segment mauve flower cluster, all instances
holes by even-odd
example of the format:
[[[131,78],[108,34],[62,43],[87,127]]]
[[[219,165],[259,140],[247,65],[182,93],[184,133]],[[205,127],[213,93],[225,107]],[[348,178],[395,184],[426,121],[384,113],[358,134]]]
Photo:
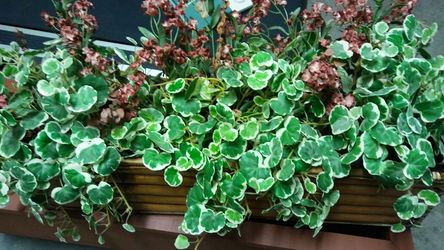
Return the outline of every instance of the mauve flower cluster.
[[[103,56],[99,53],[91,48],[86,48],[86,47],[82,50],[84,57],[85,55],[85,62],[88,63],[96,69],[100,71],[105,71],[107,66],[110,65],[110,60]]]
[[[198,30],[197,25],[197,21],[192,19],[187,21],[184,17],[189,0],[179,0],[177,4],[173,4],[168,0],[143,0],[141,6],[145,14],[154,17],[160,15],[162,16],[162,25],[168,38],[172,33],[177,34],[177,39],[173,41],[168,41],[160,46],[157,41],[153,40],[146,41],[142,50],[136,52],[135,60],[131,65],[134,69],[146,62],[151,63],[160,68],[164,68],[172,63],[183,64],[189,60],[197,58],[204,61],[210,60],[212,56],[218,59],[211,61],[216,65],[228,65],[235,61],[242,61],[246,58],[231,58],[232,46],[224,41],[228,38],[237,40],[236,34],[235,23],[230,18],[224,18],[226,9],[229,4],[227,0],[220,10],[220,19],[217,28],[217,36],[218,46],[215,54],[211,55],[210,50],[210,37],[205,29]],[[269,14],[270,8],[274,5],[287,5],[287,0],[253,0],[253,8],[250,13],[243,15],[235,11],[231,12],[232,17],[236,20],[237,24],[245,26],[242,39],[248,39],[248,36],[258,34],[261,30],[262,24],[261,19]],[[192,3],[202,18],[207,18],[209,14],[204,1],[195,1]],[[280,39],[277,36],[277,50],[282,50],[288,41],[288,39]]]
[[[8,105],[7,98],[5,95],[0,95],[0,109],[2,109],[6,107]]]
[[[333,108],[337,105],[341,105],[345,106],[349,108],[353,107],[356,103],[355,98],[351,93],[344,96],[340,91],[341,86],[339,78],[339,74],[334,66],[324,61],[328,57],[325,57],[314,61],[309,64],[302,74],[302,80],[311,88],[317,92],[319,92],[325,102],[326,110],[326,115],[328,116]]]
[[[341,24],[352,24],[354,25],[367,24],[372,22],[372,9],[367,3],[368,0],[335,0],[336,5],[342,9],[333,12],[333,17],[335,21]]]
[[[165,44],[161,47],[155,40],[149,40],[144,43],[143,49],[137,51],[136,54],[135,61],[131,65],[132,68],[138,68],[141,64],[146,62],[151,63],[160,68],[164,68],[169,62],[169,59],[178,64],[182,64],[186,62],[190,58],[200,57],[206,60],[209,56],[209,50],[202,45],[194,50],[186,51],[179,47],[175,45],[169,44]],[[198,44],[200,43],[193,42],[190,44]],[[208,40],[206,37],[201,43],[206,40]]]
[[[138,71],[129,76],[129,79],[139,88],[145,83],[146,77],[147,77],[145,73]]]
[[[91,33],[96,31],[98,26],[95,16],[88,14],[89,10],[93,7],[93,4],[87,0],[78,0],[73,3],[73,8],[72,6],[74,16],[81,20],[83,22],[83,26],[82,27],[86,29]]]
[[[320,28],[325,22],[325,21],[322,15],[328,13],[332,13],[333,11],[332,7],[324,3],[319,2],[315,2],[317,3],[314,3],[311,9],[305,9],[302,13],[302,19],[305,27],[308,31],[312,31]]]
[[[129,83],[125,83],[127,84],[124,84],[118,89],[113,93],[112,92],[111,97],[115,98],[117,101],[119,106],[125,106],[131,104],[137,105],[137,99],[132,97],[136,95],[138,88],[138,87],[133,85]]]
[[[141,6],[145,14],[153,17],[159,15],[163,16],[162,26],[165,30],[166,36],[168,38],[174,29],[178,34],[178,40],[161,45],[155,40],[149,40],[144,43],[143,49],[136,52],[135,60],[130,67],[136,68],[143,63],[152,63],[158,67],[163,68],[171,62],[182,64],[186,62],[191,58],[199,57],[203,59],[208,59],[210,54],[207,45],[209,39],[204,30],[197,31],[197,20],[192,20],[186,21],[183,17],[187,6],[188,0],[180,0],[175,6],[168,0],[144,0]],[[198,34],[197,38],[192,39],[191,34],[194,32]]]
[[[104,125],[109,125],[110,123],[117,124],[118,124],[125,120],[125,112],[123,108],[115,108],[114,110],[111,106],[103,109],[102,110],[100,114],[99,123],[103,124]]]
[[[367,4],[367,0],[334,0],[337,8],[336,10],[330,6],[324,3],[320,2],[314,3],[311,9],[305,9],[302,14],[302,19],[305,27],[308,31],[312,31],[321,28],[325,23],[323,15],[331,14],[336,22],[341,25],[346,24],[356,26],[363,24],[367,24],[372,22],[372,11],[371,7]]]
[[[253,29],[253,33],[257,33],[260,32],[260,27],[262,26],[261,19],[268,15],[269,14],[272,3],[279,6],[283,6],[287,4],[287,0],[252,0],[253,4],[253,11],[251,16],[244,16],[243,20],[245,24],[251,20],[252,22]]]
[[[384,19],[388,22],[396,21],[399,22],[403,20],[407,15],[411,14],[411,13],[413,9],[416,5],[417,4],[417,0],[393,0],[392,5],[391,14]]]
[[[349,108],[353,107],[356,103],[355,97],[350,93],[351,94],[347,94],[344,98],[344,95],[341,93],[337,92],[330,96],[329,102],[326,106],[326,115],[329,115],[332,109],[337,105],[342,105],[348,108]]]
[[[171,6],[171,4],[169,0],[146,0],[142,2],[141,7],[145,10],[145,14],[149,15],[150,16],[155,16],[159,14],[159,9],[166,13],[170,10]]]
[[[136,97],[136,93],[140,90],[141,86],[145,83],[146,75],[142,72],[138,71],[128,77],[132,82],[133,83],[128,83],[124,84],[118,89],[113,93],[111,95],[116,102],[117,105],[121,107],[125,106],[126,107],[131,107],[129,108],[137,107],[139,101]]]
[[[243,15],[237,11],[233,11],[231,15],[239,25],[244,25],[243,35],[243,39],[247,40],[248,36],[260,34],[263,26],[262,19],[268,15],[272,6],[274,5],[279,6],[283,6],[287,4],[287,0],[252,0],[253,6],[251,13],[247,13]],[[220,51],[220,59],[222,59],[224,65],[228,66],[232,63],[237,64],[249,60],[249,57],[239,57],[231,58],[232,46],[227,44],[221,46]],[[237,39],[236,35],[235,24],[229,19],[223,21],[221,26],[222,32],[217,32],[224,37],[228,37],[234,40]],[[266,49],[272,50],[277,53],[281,52],[289,42],[289,37],[284,38],[278,33],[274,39],[277,44],[269,44]],[[226,12],[223,7],[220,12]]]
[[[315,91],[320,92],[328,88],[332,88],[336,89],[340,87],[339,75],[335,67],[320,59],[318,59],[311,62],[304,71],[302,75],[302,80],[310,87]]]
[[[304,10],[302,14],[302,19],[305,27],[308,31],[312,31],[321,28],[325,21],[323,15],[331,14],[335,22],[340,25],[348,25],[347,28],[351,26],[358,29],[360,25],[373,23],[373,12],[371,7],[368,3],[368,0],[335,0],[336,9],[334,9],[330,6],[321,2],[314,3],[311,9]],[[409,13],[410,15],[418,0],[393,0],[391,3],[391,14],[383,19],[388,23],[395,21],[398,22],[403,20]],[[350,38],[350,33],[348,35]]]
[[[361,25],[372,23],[372,9],[368,4],[368,0],[335,0],[337,10],[326,4],[318,2],[314,4],[311,10],[307,9],[302,13],[302,17],[305,28],[309,31],[312,31],[321,28],[325,23],[323,15],[331,14],[335,22],[339,25],[343,27],[343,30],[341,38],[349,43],[351,49],[355,54],[359,54],[359,49],[363,43],[367,42],[368,40],[365,34],[360,32]],[[322,39],[320,42],[321,47],[327,48],[330,41],[326,39]],[[326,55],[328,56],[328,50]]]
[[[59,31],[64,45],[71,48],[80,46],[84,36],[86,35],[82,33],[91,33],[95,31],[98,27],[96,19],[92,14],[88,14],[89,10],[93,7],[93,4],[87,0],[76,0],[72,5],[68,7],[67,13],[60,18],[52,16],[45,12],[41,12],[41,16],[46,23],[51,27],[58,29]]]
[[[70,47],[76,47],[80,45],[82,41],[82,36],[80,32],[76,26],[71,20],[62,18],[64,19],[59,19],[58,25],[62,39],[63,42],[65,46]]]
[[[254,7],[253,12],[251,16],[244,16],[243,20],[245,24],[251,20],[252,20],[252,32],[255,33],[259,33],[261,29],[260,30],[261,24],[261,19],[266,16],[268,15],[271,5],[271,1],[269,0],[253,0]]]
[[[278,54],[282,53],[290,41],[290,38],[288,37],[282,37],[282,35],[278,33],[273,39],[275,43],[272,49],[270,44],[268,49],[273,50],[274,53]]]
[[[368,41],[366,35],[362,33],[360,33],[355,29],[352,27],[347,27],[342,33],[342,39],[343,39],[349,43],[350,48],[355,54],[359,54],[360,52],[360,47],[365,43]]]
[[[127,77],[133,83],[126,83],[121,86],[111,94],[109,99],[110,103],[107,108],[103,108],[100,114],[99,122],[102,124],[108,124],[111,122],[115,124],[118,124],[124,121],[127,121],[133,118],[137,115],[137,108],[139,104],[139,101],[137,97],[137,92],[141,89],[142,85],[146,83],[146,75],[142,72],[138,71]]]

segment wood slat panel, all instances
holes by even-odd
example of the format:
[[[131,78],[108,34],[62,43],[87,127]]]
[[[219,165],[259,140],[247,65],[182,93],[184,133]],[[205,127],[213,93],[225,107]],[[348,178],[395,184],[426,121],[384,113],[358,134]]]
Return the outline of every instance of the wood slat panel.
[[[152,200],[151,196],[158,197],[158,199],[162,199],[163,196],[168,197],[181,197],[184,201],[187,193],[187,188],[172,188],[168,186],[150,185],[125,185],[124,188],[125,195],[133,198],[128,198],[129,200],[134,201],[139,201],[138,199],[142,199],[140,201],[145,201],[144,198]],[[378,206],[376,207],[385,206],[389,206],[391,207],[396,198],[396,196],[380,193],[377,195],[364,195],[360,193],[350,194],[342,193],[339,202],[340,204],[349,205],[353,205],[357,204],[365,206]],[[260,204],[262,202],[255,201],[256,197],[249,198],[251,203],[256,203]],[[268,204],[266,201],[262,203],[268,206]]]
[[[346,222],[348,223],[371,224],[379,224],[388,225],[399,222],[399,220],[396,216],[380,214],[364,214],[342,213],[344,212],[339,213],[331,211],[329,215],[326,220],[327,222],[342,223]],[[271,220],[275,220],[275,216],[271,213],[263,214],[261,210],[252,210],[253,214],[251,218]]]
[[[181,205],[185,205],[186,200],[185,196],[180,196],[176,197],[172,196],[164,196],[144,195],[126,195],[126,199],[130,202],[136,204],[134,203],[155,204],[164,204]]]
[[[358,168],[353,168],[350,173],[350,177],[335,180],[335,188],[342,193],[337,205],[332,208],[327,221],[334,222],[344,222],[370,224],[387,224],[396,223],[398,220],[392,206],[396,198],[404,193],[390,189],[383,189],[381,185],[376,181],[362,169]],[[121,185],[126,197],[137,213],[146,213],[183,214],[186,210],[185,202],[187,193],[190,187],[194,185],[195,181],[195,173],[191,172],[183,173],[184,181],[181,187],[173,188],[167,185],[164,180],[162,171],[158,172],[154,172],[149,170],[143,166],[141,159],[131,159],[122,161],[121,167],[116,174],[116,182]],[[251,195],[246,197],[249,206],[253,213],[252,218],[271,219],[275,219],[274,213],[262,214],[262,210],[266,209],[270,207],[270,202],[267,198]],[[319,168],[313,168],[309,171],[313,174],[319,173],[323,169]],[[414,189],[423,188],[419,186]],[[318,198],[322,194],[317,194]]]
[[[181,187],[177,188],[173,188],[168,186],[158,185],[123,185],[123,190],[124,193],[129,195],[133,194],[138,195],[147,195],[168,196],[180,196],[185,197],[188,191],[188,188]]]
[[[374,195],[391,196],[398,197],[403,193],[398,191],[389,189],[381,189],[375,186],[360,185],[356,185],[345,183],[337,183],[336,187],[341,193],[342,194],[355,194],[370,195]]]
[[[163,175],[139,175],[123,174],[119,174],[115,179],[117,183],[126,184],[136,184],[155,185],[159,185],[168,186],[165,181]],[[195,180],[193,177],[187,177],[187,176],[183,178],[183,182],[181,186],[188,187],[194,186]]]
[[[254,250],[269,249],[292,250],[340,250],[349,249],[372,250],[393,250],[397,249],[408,250],[414,249],[409,231],[401,234],[390,234],[388,227],[369,227],[363,226],[329,227],[329,231],[334,228],[334,232],[321,231],[317,237],[313,238],[313,231],[305,229],[296,229],[292,227],[292,223],[285,224],[279,223],[266,223],[246,221],[240,229],[240,238],[236,230],[224,237],[220,237],[216,235],[207,235],[201,245],[199,249],[226,250]],[[179,232],[178,227],[182,221],[182,216],[172,215],[134,214],[128,222],[136,228],[136,232],[131,234],[125,232],[118,223],[112,226],[105,235],[106,243],[100,246],[97,242],[97,236],[89,229],[89,225],[80,215],[78,211],[71,213],[72,219],[82,236],[80,243],[92,246],[103,247],[109,249],[154,250],[172,249],[174,240]],[[4,233],[46,239],[57,240],[53,233],[55,229],[41,224],[36,220],[28,218],[27,213],[16,196],[12,196],[10,205],[6,208],[0,209],[0,231]],[[362,235],[362,231],[370,233]],[[350,221],[354,217],[348,217]]]
[[[331,213],[335,213],[340,214],[338,213],[351,214],[359,214],[378,215],[382,215],[395,216],[396,214],[393,208],[391,207],[364,206],[357,206],[349,205],[337,204],[337,205],[331,208]]]
[[[397,217],[389,214],[367,214],[336,212],[332,211],[328,216],[327,221],[332,222],[345,222],[371,224],[392,224],[398,222]],[[154,204],[147,204],[137,203],[133,205],[133,207],[137,213],[150,213],[154,214],[158,213],[173,214],[183,214],[186,210],[186,206],[176,205]],[[268,219],[272,220],[276,217],[271,213],[266,214],[262,214],[262,210],[252,209],[253,214],[252,218]]]
[[[390,207],[392,206],[395,199],[395,197],[380,196],[364,195],[341,194],[340,199],[340,204],[349,205],[370,206],[386,206]]]
[[[382,215],[395,216],[395,213],[392,207],[388,206],[384,206],[380,207],[376,206],[364,206],[350,205],[346,205],[339,203],[331,209],[331,213],[359,214]],[[151,204],[168,205],[180,207],[184,207],[185,201],[184,197],[173,197],[151,196],[141,196],[143,197],[128,196],[128,200],[137,205],[144,205],[148,206]],[[258,206],[258,203],[251,203],[250,208],[260,211],[269,207],[265,205]],[[165,212],[169,211],[168,208]]]
[[[386,189],[385,190],[372,183],[359,183],[364,181],[358,180],[354,180],[354,182],[339,182],[336,187],[343,193],[358,193],[366,195],[380,194],[394,196],[398,196],[402,193],[395,190]],[[153,185],[169,187],[166,184],[162,175],[137,175],[125,174],[121,174],[116,178],[116,182],[123,185],[130,184]],[[183,183],[180,188],[184,187],[188,188],[194,185],[195,181],[194,177],[184,177]],[[177,188],[170,188],[173,190],[177,190]]]
[[[347,222],[363,224],[378,224],[389,225],[400,222],[399,221],[399,219],[395,216],[386,215],[358,214],[336,213],[332,213],[328,216],[327,221],[331,222],[335,222],[342,223]]]
[[[185,213],[186,209],[186,206],[184,205],[161,204],[136,203],[132,204],[134,210],[140,213],[151,213],[155,214],[157,213],[161,213],[172,214],[170,213],[177,214],[181,214]]]

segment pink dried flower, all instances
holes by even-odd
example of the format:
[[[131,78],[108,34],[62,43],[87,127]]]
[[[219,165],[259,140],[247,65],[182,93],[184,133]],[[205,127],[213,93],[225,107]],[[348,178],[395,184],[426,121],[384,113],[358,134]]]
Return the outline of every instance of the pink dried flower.
[[[394,0],[392,3],[392,7],[391,14],[385,18],[388,22],[395,21],[399,22],[403,20],[407,15],[411,14],[411,13],[413,9],[416,5],[417,4],[417,0]]]
[[[319,92],[327,88],[340,88],[339,76],[335,68],[331,65],[321,60],[316,60],[312,61],[304,71],[302,75],[302,80],[309,86],[314,90]]]
[[[82,37],[79,30],[77,28],[70,20],[66,19],[60,19],[58,23],[58,25],[60,30],[60,34],[62,38],[63,43],[67,46],[75,46],[73,47],[80,45],[81,41],[82,41]]]
[[[150,62],[151,58],[151,54],[150,50],[145,47],[143,49],[136,51],[135,55],[135,59],[130,66],[130,67],[135,69],[139,67],[142,63],[149,62]]]
[[[163,11],[164,12],[170,13],[172,8],[172,6],[169,0],[144,0],[141,5],[142,9],[146,10],[145,11],[145,14],[152,16],[158,15],[159,11],[158,12],[159,9]]]
[[[2,109],[6,107],[8,105],[7,98],[5,95],[0,95],[0,109]]]
[[[132,84],[124,84],[118,89],[116,95],[117,99],[120,104],[128,104],[130,103],[130,99],[135,95],[137,91]]]
[[[41,17],[48,26],[52,28],[56,26],[57,24],[57,19],[54,17],[49,15],[47,12],[43,11],[42,11],[40,15]]]
[[[88,67],[83,67],[81,71],[80,72],[81,75],[84,76],[88,75],[92,73],[92,68]]]
[[[82,51],[85,56],[85,61],[95,68],[100,71],[105,71],[110,62],[108,59],[104,57],[99,53],[90,48],[85,47]]]
[[[88,14],[89,9],[93,7],[93,4],[87,0],[77,0],[71,5],[69,5],[68,9],[67,14],[59,18],[51,16],[45,12],[42,12],[41,15],[42,19],[46,22],[48,26],[58,29],[64,45],[70,49],[80,46],[84,36],[83,32],[94,32],[98,26],[96,18],[92,15]],[[79,20],[83,22],[79,23]]]
[[[209,37],[205,34],[200,34],[197,38],[191,41],[191,44],[194,49],[195,49],[199,48],[203,46],[210,41]]]
[[[261,32],[261,19],[266,16],[267,16],[271,7],[271,1],[273,0],[252,0],[253,4],[253,7],[252,16],[244,20],[252,20],[252,28],[251,32],[256,34]]]
[[[191,19],[187,24],[187,28],[191,30],[197,30],[198,21],[194,19]]]
[[[85,15],[80,18],[83,20],[83,21],[86,28],[91,32],[93,32],[97,30],[98,24],[96,19],[95,16],[91,15]]]
[[[133,74],[129,76],[129,79],[135,83],[135,85],[139,87],[145,83],[146,75],[142,72],[138,71]]]
[[[351,93],[346,95],[345,98],[342,93],[334,93],[331,97],[329,102],[326,107],[326,114],[329,115],[331,111],[334,107],[338,105],[342,105],[348,108],[355,106],[356,102],[355,98]]]
[[[275,48],[273,49],[275,53],[279,54],[280,53],[285,49],[289,42],[290,41],[288,37],[283,37],[279,34],[277,34],[274,39],[274,40],[276,44]]]
[[[125,112],[123,108],[118,108],[114,110],[113,110],[109,107],[102,109],[102,110],[100,114],[100,123],[105,125],[110,123],[111,122],[115,124],[119,124],[125,117]]]
[[[325,48],[328,48],[331,42],[330,40],[326,39],[322,39],[319,41],[321,46]]]
[[[76,14],[80,16],[81,15],[83,15],[87,13],[89,9],[93,7],[93,4],[87,0],[78,0],[73,3],[73,9]]]
[[[250,59],[250,57],[238,57],[234,59],[234,63],[237,64],[243,63],[244,62],[248,62]]]
[[[97,28],[97,21],[95,17],[95,16],[88,14],[89,9],[93,7],[93,5],[90,1],[86,0],[78,0],[73,3],[72,11],[74,16],[82,20],[84,24],[86,29],[87,29],[91,32],[94,32]]]
[[[370,23],[372,20],[372,12],[371,8],[367,4],[367,0],[336,0],[336,5],[343,9],[333,12],[333,16],[336,21],[343,24],[346,23],[357,25],[365,23]]]
[[[313,5],[311,10],[307,9],[304,10],[302,14],[302,18],[304,25],[305,26],[307,30],[312,31],[317,29],[321,27],[325,22],[322,16],[322,14],[330,13],[332,12],[332,8],[328,5],[324,3],[317,2]]]
[[[133,118],[135,118],[137,115],[137,111],[133,109],[126,111],[125,114],[125,120],[129,121],[130,120]]]
[[[179,48],[174,48],[171,52],[171,56],[174,61],[179,64],[184,64],[188,59],[188,55],[183,49]]]
[[[365,34],[359,33],[354,29],[351,27],[349,27],[342,32],[342,38],[349,43],[351,49],[355,54],[359,54],[360,53],[359,50],[363,43],[367,42],[367,36],[366,38]]]
[[[172,28],[176,28],[181,29],[188,26],[190,24],[185,23],[184,19],[182,18],[185,14],[185,9],[189,0],[179,0],[175,6],[172,5],[169,0],[144,0],[141,6],[144,10],[145,14],[152,16],[159,15],[159,9],[166,18],[162,24],[168,34],[172,29]]]

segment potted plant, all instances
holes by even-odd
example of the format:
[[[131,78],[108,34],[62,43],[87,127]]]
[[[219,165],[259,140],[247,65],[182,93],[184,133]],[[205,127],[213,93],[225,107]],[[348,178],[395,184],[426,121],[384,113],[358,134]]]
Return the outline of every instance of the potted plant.
[[[48,42],[43,50],[25,50],[13,42],[10,50],[0,50],[2,94],[0,155],[1,159],[1,203],[6,206],[10,192],[19,196],[21,201],[39,221],[57,226],[57,236],[62,239],[67,236],[79,237],[66,212],[67,207],[78,207],[103,244],[103,235],[114,219],[130,232],[135,230],[127,221],[134,209],[138,212],[186,213],[180,229],[187,235],[224,234],[239,227],[250,215],[294,221],[298,227],[307,226],[319,233],[325,220],[365,223],[393,224],[392,231],[399,232],[425,215],[429,207],[436,206],[440,201],[438,193],[440,174],[432,170],[443,161],[444,93],[442,86],[444,63],[442,56],[433,57],[425,51],[437,29],[437,24],[425,25],[410,14],[414,1],[396,1],[387,8],[383,1],[375,1],[376,7],[372,10],[366,1],[338,1],[336,8],[320,3],[300,13],[296,10],[290,13],[284,8],[286,1],[254,1],[254,6],[247,15],[228,11],[229,3],[217,4],[213,1],[200,1],[194,6],[201,16],[201,23],[186,17],[186,0],[173,4],[168,1],[142,1],[142,8],[151,18],[150,29],[140,27],[142,38],[130,42],[143,47],[130,55],[118,49],[98,47],[91,38],[98,24],[89,11],[93,4],[85,0],[72,1],[54,1],[58,16],[42,15],[45,21],[59,32],[60,38]],[[261,20],[269,12],[277,13],[287,21],[283,27],[262,27]],[[372,212],[373,217],[363,217],[347,205],[366,207],[369,202],[382,205]],[[179,235],[175,243],[177,248],[187,248],[190,243],[185,235]],[[155,76],[145,75],[149,63],[161,69],[163,74]],[[337,38],[332,35],[338,27],[342,32]],[[371,200],[355,199],[363,195]]]

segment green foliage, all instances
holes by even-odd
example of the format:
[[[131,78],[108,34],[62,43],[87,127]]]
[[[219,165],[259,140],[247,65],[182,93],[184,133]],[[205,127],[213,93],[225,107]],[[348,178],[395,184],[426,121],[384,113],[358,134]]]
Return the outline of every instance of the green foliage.
[[[340,41],[336,41],[330,45],[330,49],[332,50],[332,56],[335,58],[342,59],[346,59],[350,58],[353,54],[353,53],[349,48],[349,43],[345,41],[341,40]]]
[[[117,211],[125,206],[120,203],[114,204],[114,197],[121,198],[120,194],[114,195],[115,184],[111,176],[120,165],[121,153],[98,128],[88,125],[101,106],[107,102],[111,88],[104,75],[91,75],[81,76],[78,72],[73,75],[75,58],[63,48],[39,53],[44,57],[41,64],[35,63],[27,52],[16,51],[9,57],[18,58],[16,67],[29,72],[27,84],[16,84],[12,93],[3,88],[2,94],[7,95],[9,101],[7,106],[0,110],[0,153],[1,157],[0,184],[0,206],[6,206],[11,192],[17,194],[23,204],[29,206],[30,212],[38,220],[57,227],[57,237],[63,239],[67,236],[79,239],[74,226],[63,210],[63,206],[71,203],[80,202],[84,216],[102,240],[102,235],[110,225],[103,225],[97,215],[104,212],[104,217],[114,217],[120,221],[131,214],[130,206],[123,214]],[[114,137],[125,137],[123,130],[113,132]],[[0,65],[4,62],[3,50],[0,54]],[[47,204],[57,204],[59,207]]]
[[[187,249],[190,245],[189,241],[187,237],[183,235],[178,235],[178,236],[175,241],[174,245],[176,248],[177,249]]]

